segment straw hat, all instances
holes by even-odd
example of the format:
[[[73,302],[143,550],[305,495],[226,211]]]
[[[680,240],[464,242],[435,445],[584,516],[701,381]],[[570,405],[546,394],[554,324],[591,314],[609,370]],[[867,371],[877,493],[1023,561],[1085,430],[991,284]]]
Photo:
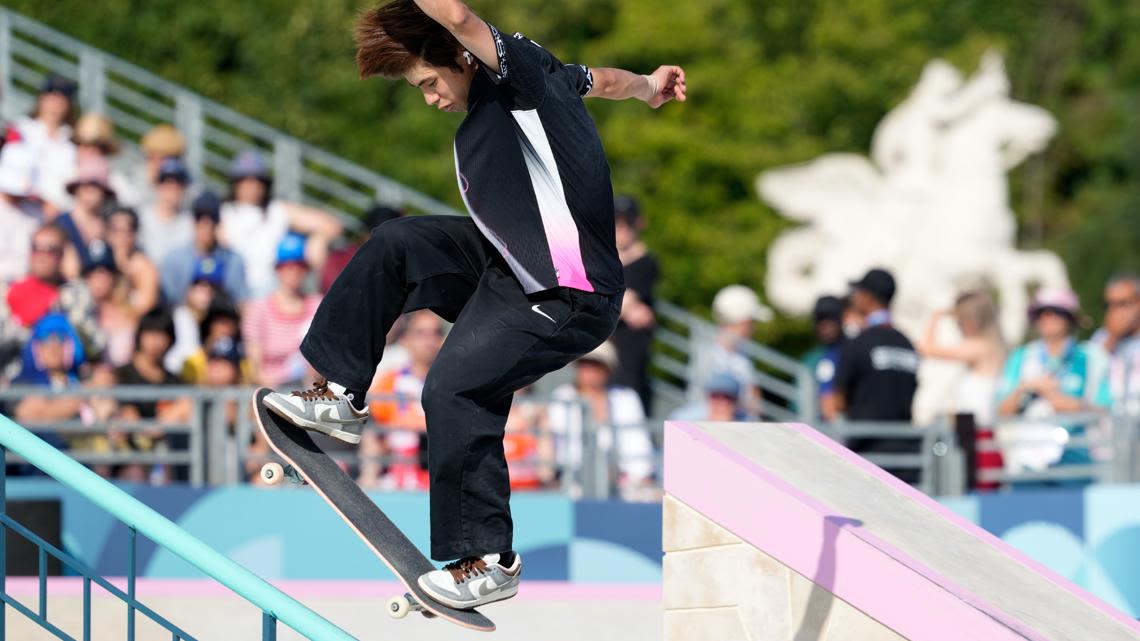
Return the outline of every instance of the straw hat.
[[[107,154],[116,154],[119,150],[119,143],[115,140],[113,126],[111,121],[102,115],[95,113],[85,113],[77,122],[74,129],[73,142],[78,145],[87,145],[99,147]]]
[[[163,157],[180,156],[185,152],[186,142],[184,137],[174,126],[167,124],[159,124],[146,133],[141,140],[141,147],[145,155]]]

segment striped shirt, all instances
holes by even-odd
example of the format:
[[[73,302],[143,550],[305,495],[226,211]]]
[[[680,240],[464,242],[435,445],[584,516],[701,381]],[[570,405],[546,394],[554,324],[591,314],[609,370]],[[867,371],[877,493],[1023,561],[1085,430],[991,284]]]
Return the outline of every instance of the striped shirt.
[[[561,286],[609,295],[620,293],[625,286],[615,244],[613,198],[609,167],[598,132],[581,99],[592,89],[591,70],[581,65],[564,65],[543,48],[519,34],[505,38],[492,26],[501,75],[484,70],[476,75],[469,92],[467,116],[455,136],[455,157],[459,187],[468,211],[485,237],[501,253],[528,294]]]
[[[262,356],[258,372],[259,384],[272,387],[303,380],[307,370],[306,362],[301,354],[299,346],[308,329],[320,301],[320,296],[311,295],[304,298],[301,313],[289,314],[279,308],[274,294],[249,304],[245,312],[242,324],[243,339],[248,346],[260,348]]]

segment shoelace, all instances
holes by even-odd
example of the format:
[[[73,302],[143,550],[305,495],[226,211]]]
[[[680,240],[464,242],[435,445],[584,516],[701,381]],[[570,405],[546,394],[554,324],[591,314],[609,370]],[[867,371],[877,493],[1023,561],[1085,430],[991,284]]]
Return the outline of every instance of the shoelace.
[[[461,584],[465,582],[469,579],[486,573],[488,568],[486,563],[481,557],[468,557],[445,565],[443,569],[449,572],[457,584]]]
[[[335,400],[335,396],[328,388],[328,380],[322,378],[314,381],[314,387],[306,390],[293,391],[291,395],[299,397],[303,400],[307,401],[320,400]]]

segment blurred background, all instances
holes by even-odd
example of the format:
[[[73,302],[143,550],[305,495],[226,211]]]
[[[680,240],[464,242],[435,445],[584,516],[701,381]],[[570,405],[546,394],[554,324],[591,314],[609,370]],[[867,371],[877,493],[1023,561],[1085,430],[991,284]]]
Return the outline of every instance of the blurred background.
[[[653,604],[660,575],[661,432],[664,419],[799,421],[818,428],[1129,613],[1140,614],[1140,421],[1140,24],[1136,2],[704,1],[664,5],[648,0],[472,1],[477,13],[507,32],[521,31],[566,62],[650,72],[661,63],[685,67],[690,100],[651,112],[641,103],[588,102],[612,163],[619,247],[630,291],[613,341],[518,395],[505,434],[518,527],[530,577],[568,586],[618,585],[632,601]],[[404,83],[357,79],[350,33],[361,3],[307,0],[243,2],[5,1],[0,16],[0,227],[0,406],[5,414],[269,580],[383,580],[371,557],[311,494],[264,487],[257,472],[272,456],[253,428],[247,402],[254,386],[306,386],[313,374],[296,349],[321,296],[374,227],[400,215],[463,214],[454,179],[452,136],[463,116],[432,111]],[[393,332],[371,391],[373,422],[358,450],[325,445],[416,541],[427,541],[422,383],[449,328],[429,311],[406,316]],[[111,544],[124,528],[12,454],[7,461],[9,512],[22,501],[35,530],[103,574],[124,576],[126,559]],[[182,562],[152,545],[139,572],[154,579],[200,576]],[[304,553],[318,531],[344,538],[319,558]],[[285,527],[280,514],[296,514],[313,528]]]

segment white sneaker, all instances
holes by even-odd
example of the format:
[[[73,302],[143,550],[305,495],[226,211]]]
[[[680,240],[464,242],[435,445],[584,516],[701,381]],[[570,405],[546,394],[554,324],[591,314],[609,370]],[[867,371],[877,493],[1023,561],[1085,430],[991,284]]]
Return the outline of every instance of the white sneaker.
[[[430,572],[419,577],[418,584],[433,599],[454,609],[470,609],[517,595],[521,573],[521,555],[516,553],[510,568],[499,563],[500,555],[496,553],[477,557],[469,557],[446,565],[443,569]]]
[[[356,410],[352,405],[350,396],[332,391],[327,381],[319,380],[314,383],[314,388],[290,393],[272,392],[264,397],[263,404],[269,410],[301,428],[322,433],[350,444],[360,443],[362,430],[369,415],[368,407],[363,410]]]

